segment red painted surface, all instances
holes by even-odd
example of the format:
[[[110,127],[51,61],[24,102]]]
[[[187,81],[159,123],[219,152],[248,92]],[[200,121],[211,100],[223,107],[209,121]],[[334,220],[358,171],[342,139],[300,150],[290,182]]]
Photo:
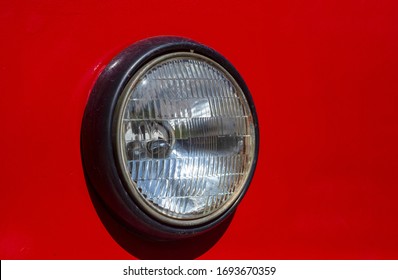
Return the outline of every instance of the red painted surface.
[[[245,79],[253,95],[258,112],[261,136],[259,162],[251,187],[225,232],[215,243],[191,256],[204,259],[398,259],[398,6],[395,1],[276,1],[139,1],[43,1],[4,1],[0,3],[0,116],[1,122],[0,193],[0,259],[116,259],[157,257],[156,252],[167,251],[166,257],[174,257],[172,250],[191,250],[184,244],[160,244],[132,240],[130,246],[137,246],[137,251],[124,249],[114,241],[98,217],[87,191],[81,164],[79,143],[81,119],[90,90],[97,76],[110,59],[126,46],[140,39],[157,35],[176,35],[188,37],[215,48],[233,63]]]

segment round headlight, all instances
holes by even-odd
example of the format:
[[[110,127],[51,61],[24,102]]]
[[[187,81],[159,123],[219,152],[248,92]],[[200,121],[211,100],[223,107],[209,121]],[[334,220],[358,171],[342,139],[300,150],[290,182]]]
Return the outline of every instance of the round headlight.
[[[258,128],[254,107],[248,90],[238,73],[220,54],[198,43],[178,37],[158,37],[139,42],[131,46],[114,59],[102,73],[93,89],[85,113],[82,129],[82,154],[87,181],[97,192],[113,214],[130,228],[142,233],[159,238],[176,238],[198,234],[218,224],[232,212],[247,189],[254,170],[258,151]]]

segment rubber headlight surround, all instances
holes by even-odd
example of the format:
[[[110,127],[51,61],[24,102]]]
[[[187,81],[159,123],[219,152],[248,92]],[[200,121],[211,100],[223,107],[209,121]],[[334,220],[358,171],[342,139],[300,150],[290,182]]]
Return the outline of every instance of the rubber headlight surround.
[[[91,93],[84,115],[81,133],[81,152],[87,182],[103,202],[111,214],[125,226],[141,234],[159,239],[175,239],[197,235],[214,227],[234,211],[247,189],[254,171],[258,152],[258,130],[257,119],[252,99],[244,82],[233,66],[223,57],[212,49],[188,39],[177,37],[155,37],[133,44],[112,60],[100,75]]]

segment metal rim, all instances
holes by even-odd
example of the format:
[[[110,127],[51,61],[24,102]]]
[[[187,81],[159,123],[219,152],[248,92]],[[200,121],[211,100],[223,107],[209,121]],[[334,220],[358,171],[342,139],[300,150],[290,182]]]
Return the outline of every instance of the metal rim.
[[[250,104],[245,93],[231,74],[217,62],[205,56],[189,51],[191,52],[176,52],[162,55],[150,61],[139,69],[132,77],[124,88],[117,103],[114,113],[114,127],[115,131],[114,136],[115,151],[117,164],[121,172],[123,182],[126,190],[130,196],[138,205],[143,210],[152,217],[159,221],[169,225],[186,227],[202,225],[211,221],[220,216],[233,206],[240,196],[244,193],[248,186],[247,182],[253,168],[257,138],[256,131]],[[143,196],[137,189],[135,184],[129,175],[129,172],[125,166],[126,156],[125,148],[122,142],[121,136],[123,115],[127,106],[132,89],[137,85],[139,81],[151,68],[160,63],[176,58],[192,58],[204,61],[208,63],[225,75],[238,91],[238,96],[244,105],[245,109],[250,115],[251,121],[253,124],[252,132],[254,136],[250,145],[251,146],[248,163],[249,167],[246,173],[242,179],[239,187],[239,191],[235,192],[222,206],[213,212],[198,218],[192,219],[184,219],[167,216],[161,212],[148,201]]]

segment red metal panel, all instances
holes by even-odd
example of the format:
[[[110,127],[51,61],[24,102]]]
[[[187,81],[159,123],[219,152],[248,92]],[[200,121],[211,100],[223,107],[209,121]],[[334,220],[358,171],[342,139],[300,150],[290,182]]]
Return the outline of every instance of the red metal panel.
[[[0,2],[0,84],[1,150],[0,203],[0,259],[83,259],[170,258],[234,259],[352,259],[398,259],[398,253],[398,109],[398,7],[395,1],[275,1],[139,1],[46,1]],[[192,245],[188,242],[159,244],[130,237],[126,234],[113,235],[123,247],[112,238],[98,217],[87,190],[81,164],[79,143],[81,119],[90,90],[96,78],[110,59],[126,46],[140,39],[156,35],[176,35],[188,37],[215,48],[233,63],[245,79],[252,93],[258,112],[261,137],[259,161],[251,187],[226,230]]]

